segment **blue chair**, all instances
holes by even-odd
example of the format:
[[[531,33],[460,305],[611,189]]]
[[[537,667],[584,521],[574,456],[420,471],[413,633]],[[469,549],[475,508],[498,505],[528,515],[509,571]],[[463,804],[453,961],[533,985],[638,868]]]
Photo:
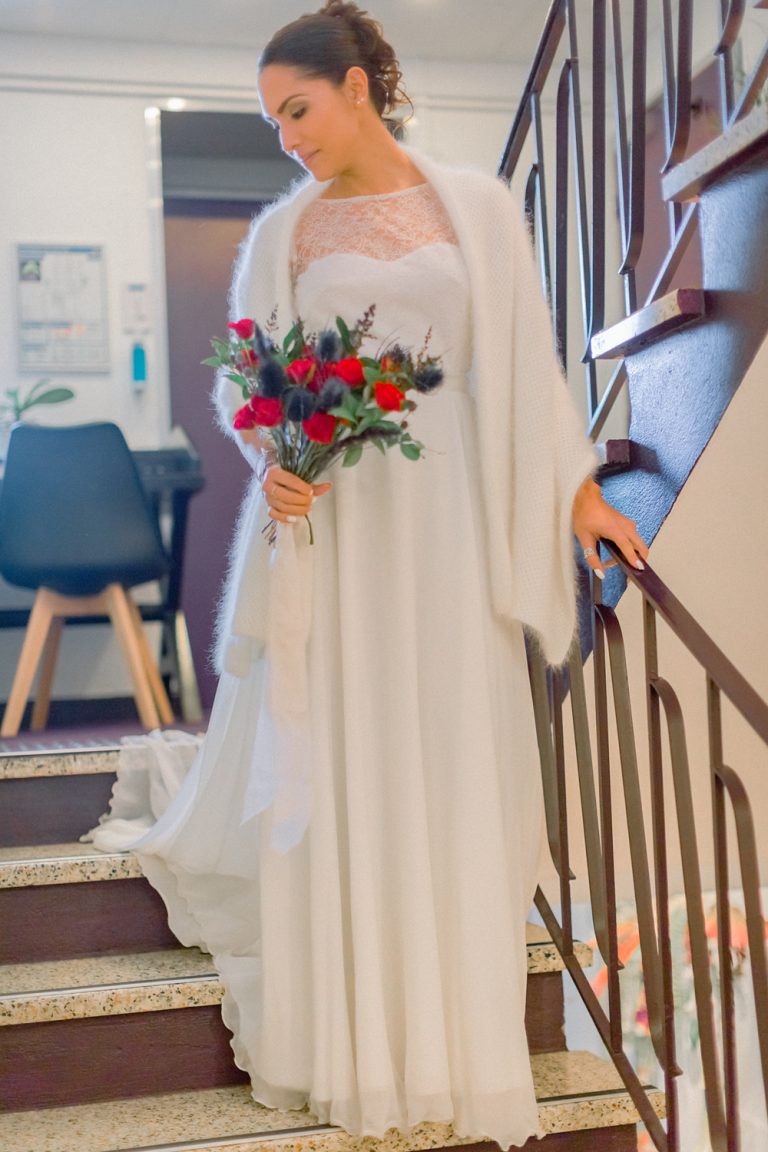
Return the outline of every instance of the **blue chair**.
[[[149,649],[140,614],[128,589],[166,575],[168,564],[156,521],[148,506],[133,458],[119,427],[109,422],[58,428],[19,424],[11,430],[0,497],[0,574],[11,584],[37,590],[0,733],[4,738],[17,734],[38,666],[41,672],[30,724],[33,731],[46,727],[50,696],[63,624],[67,618],[108,616],[113,623],[130,671],[140,721],[149,729],[173,722],[173,713],[155,661]]]

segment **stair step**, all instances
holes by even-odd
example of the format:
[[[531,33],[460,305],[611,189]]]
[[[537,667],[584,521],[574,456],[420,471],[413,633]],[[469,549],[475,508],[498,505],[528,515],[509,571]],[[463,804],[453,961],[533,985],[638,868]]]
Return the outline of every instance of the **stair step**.
[[[162,1148],[164,1152],[213,1148],[236,1152],[295,1152],[298,1147],[311,1147],[312,1152],[397,1152],[436,1149],[469,1142],[456,1137],[448,1124],[421,1124],[406,1137],[394,1131],[381,1141],[357,1138],[329,1125],[320,1125],[308,1111],[280,1112],[263,1108],[252,1101],[248,1086],[244,1085],[0,1115],[0,1144],[6,1152],[124,1152]],[[595,1152],[618,1145],[601,1142],[600,1137],[627,1127],[628,1141],[620,1147],[631,1149],[637,1113],[612,1066],[588,1052],[563,1052],[531,1057],[542,1130],[550,1134],[579,1131],[592,1133],[587,1146]],[[663,1115],[664,1095],[655,1089],[650,1091],[657,1114]],[[549,1152],[547,1138],[532,1145],[536,1152]]]
[[[244,1076],[232,1061],[229,1034],[221,1021],[220,1004],[224,992],[210,957],[196,949],[177,948],[168,950],[0,966],[0,1064],[9,1070],[0,1086],[0,1107],[17,1109],[61,1106],[144,1094],[240,1083]],[[529,924],[526,1030],[531,1054],[549,1053],[565,1049],[562,963],[551,941],[540,927]],[[583,964],[591,962],[591,949],[579,944],[577,951]],[[121,889],[120,883],[80,885],[84,888]],[[183,1062],[175,1055],[184,1050]],[[66,885],[49,891],[66,891]]]
[[[119,745],[111,744],[94,748],[79,747],[50,750],[39,750],[20,751],[0,755],[0,780],[89,775],[116,772],[119,755]]]
[[[0,922],[14,925],[14,932],[0,935],[0,964],[69,959],[105,952],[150,951],[171,947],[176,943],[169,931],[161,898],[143,878],[137,859],[129,852],[102,853],[89,844],[68,842],[57,844],[0,848]],[[564,967],[545,929],[528,924],[527,933],[529,973],[561,972]],[[584,944],[576,944],[577,957],[584,967],[591,965],[591,952]]]
[[[140,878],[142,874],[138,861],[131,853],[123,852],[103,853],[91,845],[78,842],[67,842],[58,844],[10,847],[0,848],[0,889],[44,886]]]
[[[137,859],[130,853],[101,853],[91,845],[69,842],[61,844],[0,849],[0,922],[14,927],[0,935],[0,965],[66,960],[106,953],[147,952],[177,947],[178,943],[168,927],[166,909],[160,896],[143,877]]]
[[[701,288],[678,288],[635,312],[614,325],[599,332],[592,339],[590,347],[592,357],[596,359],[619,358],[630,354],[702,318],[705,314],[705,295]]]
[[[18,846],[32,843],[47,844],[76,839],[96,823],[103,812],[107,810],[116,774],[119,748],[113,747],[93,750],[81,749],[42,753],[38,752],[0,756],[0,846]]]
[[[197,949],[176,948],[157,952],[84,958],[76,960],[0,966],[0,1026],[5,1026],[174,1009],[220,1003],[222,990],[210,956]]]
[[[754,106],[751,112],[698,151],[675,166],[662,177],[662,194],[667,201],[682,201],[695,200],[707,187],[728,173],[740,167],[757,154],[768,149],[768,105],[763,104]]]
[[[222,991],[211,957],[197,948],[177,948],[158,951],[6,965],[0,966],[0,1026],[182,1008],[220,1003]],[[563,969],[562,961],[551,940],[538,925],[527,924],[528,974],[535,975],[560,973]],[[592,954],[588,946],[575,944],[576,955],[584,966],[590,966]]]

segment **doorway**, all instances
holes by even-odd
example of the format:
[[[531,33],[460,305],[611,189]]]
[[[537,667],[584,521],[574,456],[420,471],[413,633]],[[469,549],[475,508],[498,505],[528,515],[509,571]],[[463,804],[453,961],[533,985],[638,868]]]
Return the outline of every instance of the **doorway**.
[[[259,115],[248,113],[177,112],[161,114],[161,127],[171,415],[173,424],[182,427],[199,455],[206,486],[190,503],[184,562],[182,597],[203,708],[210,708],[217,684],[211,660],[215,615],[236,518],[250,470],[234,444],[216,427],[210,398],[214,373],[200,362],[211,354],[210,337],[226,335],[228,295],[234,261],[254,215],[294,178],[299,168],[281,154],[276,138]]]

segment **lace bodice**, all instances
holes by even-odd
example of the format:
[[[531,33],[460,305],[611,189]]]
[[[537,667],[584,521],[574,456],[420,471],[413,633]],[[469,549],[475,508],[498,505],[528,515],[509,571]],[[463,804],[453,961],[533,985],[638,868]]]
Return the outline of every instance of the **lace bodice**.
[[[446,381],[443,390],[464,389],[471,356],[470,314],[471,307],[465,262],[451,222],[433,185],[424,184],[391,193],[336,199],[315,199],[299,219],[294,235],[293,281],[295,310],[312,331],[331,326],[338,314],[352,326],[372,303],[376,308],[375,323],[361,350],[364,354],[377,355],[388,345],[398,343],[417,352],[429,333],[429,353],[442,358]]]
[[[334,199],[317,198],[311,203],[298,222],[294,239],[293,277],[295,281],[314,260],[336,253],[353,253],[380,260],[393,261],[429,244],[442,243],[457,245],[455,233],[438,195],[428,182],[388,194]]]

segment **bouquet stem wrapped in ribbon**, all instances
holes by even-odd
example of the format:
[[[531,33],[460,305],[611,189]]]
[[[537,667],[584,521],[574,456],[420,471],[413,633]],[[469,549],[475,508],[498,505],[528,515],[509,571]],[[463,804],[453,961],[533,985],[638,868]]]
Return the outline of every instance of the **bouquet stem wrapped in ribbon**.
[[[425,448],[408,430],[407,415],[417,407],[409,392],[430,393],[442,383],[443,373],[438,358],[428,355],[429,333],[417,355],[396,345],[386,349],[380,357],[359,356],[361,346],[372,326],[376,306],[371,306],[351,330],[339,316],[335,328],[308,335],[299,319],[278,346],[271,337],[274,315],[263,332],[252,318],[231,322],[229,339],[212,339],[215,355],[203,363],[224,370],[229,378],[241,387],[245,403],[234,416],[235,429],[261,428],[279,466],[311,484],[340,457],[345,468],[356,465],[368,444],[383,452],[397,444],[407,460],[419,460]],[[268,539],[274,544],[277,528],[270,522]],[[314,542],[309,518],[310,542]]]

